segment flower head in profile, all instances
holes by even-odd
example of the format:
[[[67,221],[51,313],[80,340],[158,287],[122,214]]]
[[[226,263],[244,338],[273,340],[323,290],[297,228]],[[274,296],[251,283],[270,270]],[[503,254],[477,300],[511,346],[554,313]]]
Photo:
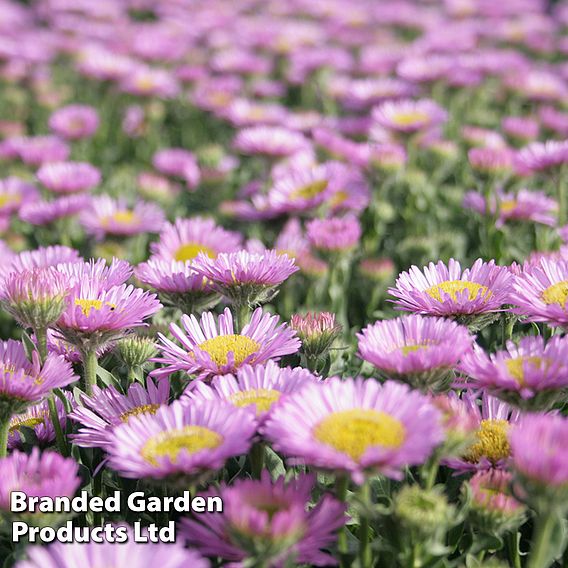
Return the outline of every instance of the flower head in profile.
[[[148,377],[145,387],[138,383],[133,383],[125,394],[121,394],[113,385],[103,389],[94,385],[92,396],[82,395],[81,400],[82,405],[77,405],[69,417],[80,424],[79,430],[73,437],[73,442],[77,445],[84,447],[93,447],[106,448],[111,444],[113,430],[118,426],[127,422],[133,417],[143,414],[155,414],[160,407],[169,403],[170,385],[166,378],[155,382]]]
[[[84,194],[70,194],[48,201],[40,200],[29,202],[22,206],[19,212],[19,216],[21,220],[36,226],[42,226],[51,224],[61,219],[73,217],[77,215],[91,204],[91,196]]]
[[[210,282],[194,269],[193,262],[187,261],[164,260],[160,258],[154,257],[137,266],[135,270],[135,274],[139,281],[157,291],[161,300],[164,304],[176,307],[186,313],[194,313],[213,308],[220,300],[220,296],[213,288]]]
[[[0,511],[12,520],[23,520],[33,526],[41,525],[48,526],[57,525],[60,520],[59,513],[10,513],[10,496],[12,491],[22,491],[29,497],[46,497],[53,498],[66,496],[70,498],[74,496],[81,483],[81,479],[79,475],[79,465],[74,459],[62,457],[59,453],[48,451],[41,453],[38,448],[34,447],[29,455],[16,450],[10,456],[0,459],[0,477],[2,481],[0,488]]]
[[[553,326],[568,326],[568,313],[567,309],[568,289],[568,260],[542,257],[535,265],[526,267],[513,281],[513,289],[510,295],[510,303],[516,306],[512,311],[517,314],[526,317],[527,321],[545,322]]]
[[[467,328],[453,321],[440,318],[423,317],[418,315],[412,315],[390,320],[380,321],[368,326],[358,336],[360,357],[371,363],[386,376],[408,383],[415,388],[425,391],[438,391],[447,389],[454,375],[453,371],[462,357],[471,350],[473,339]]]
[[[53,324],[58,319],[65,308],[66,298],[70,291],[71,285],[70,279],[54,267],[49,266],[10,272],[3,283],[3,288],[0,292],[0,300],[5,310],[11,315],[25,328],[31,328],[35,330],[44,329]]]
[[[231,253],[220,253],[215,259],[201,252],[193,264],[193,269],[210,282],[215,290],[236,304],[253,306],[260,303],[265,303],[274,297],[277,287],[283,283],[288,277],[299,270],[293,258],[289,258],[285,253],[281,254],[273,250],[268,250],[258,253],[252,253],[245,250]]]
[[[308,240],[314,248],[327,252],[343,252],[351,250],[357,246],[362,233],[362,229],[359,220],[354,216],[351,215],[343,217],[336,217],[325,219],[314,219],[307,223],[306,227]]]
[[[84,543],[74,542],[69,544],[55,543],[47,547],[28,547],[27,552],[27,559],[21,560],[16,564],[16,568],[73,568],[78,565],[84,568],[101,568],[101,564],[105,566],[129,566],[129,568],[154,568],[158,566],[162,568],[210,568],[209,560],[202,558],[194,551],[186,549],[180,544],[147,542],[143,543],[135,542],[132,529],[128,528],[129,534],[128,541],[123,543],[104,541],[100,543],[94,542]]]
[[[541,172],[553,172],[566,163],[568,163],[568,140],[560,141],[550,140],[545,142],[534,142],[523,148],[517,154],[515,160],[515,164],[519,172],[524,175],[529,175]]]
[[[17,271],[30,270],[37,268],[52,266],[56,266],[63,263],[71,263],[82,262],[78,251],[70,247],[60,245],[41,247],[34,250],[20,252],[12,261],[10,271]]]
[[[250,448],[256,428],[256,418],[248,411],[220,401],[206,401],[201,404],[185,405],[177,401],[168,406],[163,406],[153,415],[146,413],[132,418],[113,431],[111,443],[107,448],[111,467],[125,477],[138,479],[142,478],[165,479],[172,483],[177,480],[184,484],[203,480],[222,467],[228,458],[246,454]]]
[[[87,138],[91,137],[97,131],[99,124],[99,118],[97,110],[93,107],[86,105],[73,104],[59,109],[54,112],[49,119],[49,126],[51,130],[60,136],[65,139],[72,140]]]
[[[291,458],[290,463],[300,463],[322,469],[349,474],[356,483],[362,483],[367,475],[379,473],[397,479],[402,476],[401,470],[406,466],[423,463],[434,449],[444,438],[439,411],[420,393],[410,390],[408,386],[390,381],[382,385],[376,380],[369,380],[333,377],[320,384],[308,385],[297,394],[291,395],[273,411],[261,432],[272,444],[275,450]]]
[[[315,376],[307,370],[299,367],[293,369],[289,367],[281,368],[273,361],[269,360],[264,364],[255,366],[245,365],[240,368],[235,375],[221,375],[214,378],[209,386],[202,381],[192,382],[181,398],[188,404],[192,404],[196,401],[209,400],[221,400],[230,403],[239,408],[246,408],[255,414],[258,420],[264,421],[278,404],[282,402],[290,394],[299,391],[307,385],[317,381]]]
[[[203,313],[199,322],[194,315],[182,315],[183,330],[173,322],[170,326],[170,334],[180,342],[181,346],[159,333],[161,356],[154,361],[168,365],[151,373],[156,376],[169,375],[176,371],[183,371],[203,378],[235,372],[240,366],[261,364],[270,359],[278,360],[281,356],[298,352],[300,343],[294,332],[284,324],[279,324],[279,316],[263,312],[262,308],[258,308],[253,312],[250,322],[244,326],[240,333],[236,333],[231,312],[227,307],[217,320],[211,312]]]
[[[63,357],[52,354],[48,355],[44,364],[42,366],[37,352],[33,352],[31,362],[27,355],[22,342],[11,340],[0,342],[0,418],[10,418],[11,415],[22,412],[31,404],[39,401],[49,394],[54,388],[63,388],[79,379],[74,373],[72,367]]]
[[[188,219],[177,219],[174,224],[168,223],[164,225],[158,241],[151,245],[152,254],[156,257],[168,261],[194,261],[200,252],[214,258],[221,252],[233,252],[240,249],[242,244],[242,236],[235,232],[226,230],[216,224],[214,220],[198,217]]]
[[[555,336],[547,342],[540,336],[521,338],[518,345],[511,341],[507,342],[506,348],[488,356],[478,345],[473,352],[466,354],[461,363],[461,370],[468,375],[470,384],[483,389],[515,406],[528,410],[548,410],[559,400],[564,398],[564,392],[568,386],[568,339]]]
[[[265,156],[271,158],[282,158],[290,156],[304,149],[310,145],[309,141],[300,133],[278,126],[252,126],[254,127],[244,128],[238,132],[233,142],[233,147],[243,154]]]
[[[304,475],[287,482],[282,476],[273,482],[265,470],[259,480],[239,480],[230,486],[223,485],[219,491],[210,490],[203,496],[220,496],[223,501],[223,514],[213,512],[204,514],[195,519],[182,519],[180,528],[182,536],[205,555],[217,557],[236,562],[260,558],[269,559],[270,567],[287,561],[314,566],[328,566],[334,564],[333,558],[321,549],[329,547],[336,539],[336,533],[346,522],[345,505],[329,495],[324,495],[314,507],[308,510],[308,505],[315,482],[314,476]]]
[[[471,414],[476,416],[477,427],[471,443],[462,452],[459,458],[451,458],[444,460],[447,465],[458,472],[468,472],[498,468],[503,469],[508,465],[511,455],[511,449],[508,438],[510,426],[518,421],[520,417],[520,412],[511,408],[508,404],[484,392],[481,397],[467,391],[462,395],[462,400],[467,406]]]
[[[568,443],[568,420],[565,416],[559,415],[535,414],[529,413],[524,416],[515,427],[511,429],[509,437],[512,453],[512,463],[513,469],[523,489],[528,502],[539,509],[545,503],[545,510],[549,511],[551,507],[561,507],[565,510],[568,503],[568,457],[565,450]]]
[[[62,194],[73,193],[87,191],[97,186],[101,180],[101,173],[96,167],[86,162],[69,162],[57,162],[47,163],[41,166],[36,175],[40,183],[46,188],[55,193]]]
[[[455,318],[469,324],[471,319],[463,316],[476,316],[498,311],[508,302],[509,288],[513,277],[506,267],[497,266],[494,261],[486,263],[479,259],[470,268],[462,269],[458,261],[451,258],[447,266],[441,261],[436,264],[431,263],[421,271],[418,267],[412,266],[409,271],[400,274],[394,287],[388,291],[396,298],[395,305],[400,309],[420,314]]]
[[[387,101],[373,109],[372,116],[373,120],[381,127],[397,132],[406,133],[413,133],[433,127],[443,123],[447,120],[448,112],[433,101],[426,99],[422,99],[417,101],[411,100]]]
[[[158,205],[139,201],[132,207],[128,206],[126,200],[120,198],[116,200],[107,195],[102,195],[93,199],[89,207],[83,211],[80,220],[86,231],[99,239],[109,236],[129,236],[151,232],[158,233],[165,220],[164,213]]]
[[[198,184],[201,176],[197,160],[193,153],[182,148],[165,148],[158,151],[153,158],[153,164],[156,169],[163,174],[183,179],[187,184],[190,189],[194,189]]]
[[[476,191],[467,192],[462,203],[465,208],[472,209],[483,215],[489,214],[498,216],[495,227],[502,227],[508,222],[519,221],[539,223],[551,226],[556,225],[558,204],[555,200],[549,197],[543,192],[521,189],[516,193],[506,193],[498,191],[496,196],[490,196],[488,208],[486,199]]]

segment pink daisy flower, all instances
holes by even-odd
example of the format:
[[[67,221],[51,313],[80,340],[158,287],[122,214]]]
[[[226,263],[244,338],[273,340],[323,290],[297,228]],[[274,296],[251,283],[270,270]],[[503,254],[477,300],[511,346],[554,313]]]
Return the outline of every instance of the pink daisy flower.
[[[158,258],[153,258],[137,266],[135,270],[135,274],[139,281],[151,287],[158,292],[161,299],[166,304],[177,307],[187,313],[199,312],[212,307],[221,299],[213,289],[210,283],[199,273],[195,270],[190,261],[169,261]]]
[[[36,175],[40,183],[49,190],[58,193],[71,193],[87,191],[97,186],[101,180],[101,175],[99,169],[86,162],[51,162],[41,166]]]
[[[86,105],[72,104],[57,110],[49,117],[49,128],[55,133],[65,139],[70,140],[75,140],[89,138],[94,135],[98,128],[99,124],[99,118],[97,110],[93,107]]]
[[[488,355],[477,345],[474,351],[466,354],[461,362],[460,369],[470,377],[468,383],[483,389],[516,406],[530,410],[548,410],[558,399],[563,397],[563,393],[568,386],[568,339],[555,336],[546,343],[540,335],[536,337],[523,337],[517,345],[511,341],[507,342],[507,349]]]
[[[238,480],[231,487],[223,485],[219,491],[209,490],[204,496],[221,496],[224,506],[223,514],[208,513],[195,520],[185,518],[181,522],[181,533],[186,540],[204,554],[242,564],[248,558],[257,558],[262,554],[264,558],[267,550],[272,551],[267,561],[270,567],[288,562],[313,566],[329,566],[335,563],[334,559],[320,549],[330,546],[336,539],[336,531],[346,523],[345,505],[329,495],[323,496],[314,508],[307,509],[315,482],[314,476],[304,474],[297,479],[286,482],[283,476],[272,482],[269,472],[264,471],[260,480]]]
[[[13,260],[11,266],[11,271],[17,271],[30,270],[37,267],[55,266],[62,263],[69,263],[82,262],[78,251],[69,247],[61,245],[54,245],[56,246],[40,247],[36,250],[28,251],[24,251],[18,254]]]
[[[209,568],[210,564],[208,560],[202,558],[194,551],[188,550],[179,544],[163,543],[138,543],[134,541],[133,535],[129,533],[129,540],[124,543],[104,541],[100,543],[93,542],[85,543],[74,542],[70,544],[55,543],[47,547],[29,547],[27,551],[27,560],[21,560],[16,564],[16,568],[74,568],[78,566],[85,568],[99,568],[103,566],[129,566],[129,568],[152,568],[156,566],[163,568]]]
[[[0,391],[1,395],[0,412],[2,417],[22,412],[31,404],[39,401],[49,394],[55,388],[62,388],[78,380],[78,376],[74,374],[72,366],[60,356],[49,354],[42,366],[37,351],[33,352],[31,361],[29,360],[22,342],[11,340],[0,342]]]
[[[213,378],[211,385],[206,385],[202,380],[190,383],[181,400],[188,404],[205,400],[220,400],[230,403],[237,407],[249,409],[262,424],[277,405],[282,402],[290,394],[299,391],[307,385],[317,381],[316,377],[309,371],[299,367],[293,369],[289,367],[281,368],[273,361],[269,360],[265,364],[252,366],[245,365],[238,369],[236,375],[224,375]]]
[[[181,319],[185,332],[173,322],[170,326],[170,333],[181,343],[181,347],[160,333],[162,357],[154,361],[168,365],[151,373],[156,376],[167,376],[176,371],[182,371],[204,378],[215,375],[233,373],[240,367],[247,364],[261,364],[270,359],[278,360],[284,355],[295,353],[299,350],[300,343],[295,334],[286,324],[279,324],[279,316],[264,313],[261,307],[253,312],[250,322],[243,327],[241,333],[235,333],[232,312],[227,307],[215,322],[215,316],[210,312],[203,313],[199,322],[194,315],[183,315]]]
[[[197,160],[193,153],[187,150],[180,148],[166,148],[158,151],[154,156],[152,162],[154,167],[160,172],[166,175],[184,179],[191,189],[195,188],[198,184],[200,180],[200,173]]]
[[[560,141],[551,140],[544,142],[534,142],[523,148],[517,154],[515,160],[516,167],[521,174],[526,175],[530,175],[539,172],[555,169],[568,162],[568,140]]]
[[[8,448],[11,449],[22,448],[24,440],[21,428],[27,428],[32,429],[40,448],[46,447],[56,439],[55,429],[51,419],[48,401],[46,400],[27,408],[22,414],[14,415],[11,419],[9,425]],[[57,415],[60,424],[63,431],[65,431],[67,416],[65,406],[59,397],[54,397]],[[65,392],[66,397],[70,403],[74,403],[72,394]]]
[[[226,230],[219,226],[211,219],[196,217],[189,219],[177,219],[174,224],[165,224],[160,235],[158,242],[151,245],[151,252],[158,258],[168,261],[193,261],[200,252],[214,258],[221,252],[232,252],[240,249],[242,245],[242,236],[235,232]]]
[[[433,101],[425,99],[415,100],[388,101],[373,109],[372,118],[377,124],[386,129],[404,133],[412,133],[424,130],[444,123],[447,119],[448,115],[447,111]]]
[[[68,341],[79,347],[85,341],[96,341],[97,347],[119,337],[131,328],[145,325],[144,320],[159,311],[162,306],[155,295],[132,286],[124,284],[101,289],[100,283],[83,280],[75,288],[69,296],[67,308],[63,313],[57,323],[56,328]]]
[[[568,326],[568,313],[566,306],[568,295],[568,261],[564,259],[556,259],[543,257],[536,265],[528,267],[513,279],[513,289],[510,295],[510,302],[518,307],[510,311],[527,317],[527,321],[545,322],[553,326]]]
[[[54,136],[37,136],[33,137],[26,137],[20,138],[14,141],[16,152],[19,158],[25,163],[32,166],[39,166],[44,163],[50,162],[63,161],[67,160],[70,154],[70,149],[67,143],[60,139]]]
[[[148,232],[159,232],[165,220],[165,216],[161,208],[155,204],[137,201],[133,207],[129,207],[125,199],[121,198],[115,200],[106,194],[93,198],[89,208],[83,211],[80,218],[81,223],[87,232],[100,240],[107,236],[131,236]]]
[[[309,241],[312,246],[323,251],[330,252],[342,252],[352,250],[358,243],[362,233],[362,229],[359,220],[353,215],[342,217],[335,217],[324,219],[314,219],[308,222],[306,226],[307,236]]]
[[[372,364],[385,375],[408,383],[415,388],[423,390],[446,390],[454,375],[453,370],[463,356],[471,350],[473,338],[467,328],[450,320],[413,315],[391,320],[380,321],[368,326],[358,335],[359,356]]]
[[[238,132],[233,142],[233,147],[237,150],[244,154],[251,155],[260,155],[274,158],[278,158],[290,156],[304,149],[310,145],[309,141],[301,134],[282,127],[259,126],[242,129]]]
[[[94,387],[92,396],[82,395],[81,399],[82,405],[77,405],[69,417],[81,425],[77,433],[72,436],[74,444],[84,447],[93,447],[106,448],[112,443],[112,434],[119,425],[126,423],[133,417],[145,414],[155,414],[160,407],[169,403],[170,385],[168,380],[164,379],[155,382],[148,377],[145,387],[138,383],[130,385],[126,394],[122,394],[113,386],[102,389],[97,386]]]
[[[193,264],[193,268],[206,279],[211,282],[214,289],[235,303],[253,306],[258,303],[264,303],[271,300],[275,293],[275,288],[281,284],[293,274],[299,270],[295,263],[294,259],[273,250],[267,250],[260,253],[252,253],[242,250],[237,252],[227,253],[221,253],[215,258],[210,258],[207,254],[200,253]]]
[[[471,413],[477,420],[477,426],[472,443],[462,452],[460,457],[445,459],[443,463],[459,473],[463,473],[494,468],[504,468],[508,465],[511,454],[511,449],[508,438],[510,426],[518,421],[521,416],[519,410],[514,410],[506,403],[485,393],[481,396],[481,406],[479,402],[479,396],[466,391],[461,398],[467,406]]]
[[[0,180],[0,216],[6,216],[16,212],[21,208],[23,204],[36,200],[39,195],[37,189],[31,184],[17,177],[11,176]]]
[[[389,382],[382,385],[374,379],[369,380],[333,377],[320,384],[308,385],[297,394],[290,395],[282,404],[275,408],[261,432],[272,443],[275,450],[293,459],[290,463],[299,463],[336,472],[349,474],[356,483],[362,484],[366,476],[378,473],[398,479],[402,477],[401,469],[406,466],[423,463],[434,449],[444,438],[441,422],[441,413],[422,395],[399,383]]]
[[[13,452],[10,456],[0,460],[0,475],[3,482],[0,487],[0,508],[5,511],[10,511],[10,496],[12,491],[23,491],[28,496],[46,497],[55,498],[61,496],[73,497],[81,484],[81,480],[79,476],[79,464],[71,458],[65,458],[54,452],[48,452],[40,453],[38,448],[34,447],[30,455],[17,451]],[[30,514],[26,519],[30,521]]]
[[[509,289],[513,277],[506,267],[496,266],[494,261],[484,263],[480,258],[469,268],[463,270],[458,261],[451,258],[447,266],[443,262],[431,263],[421,271],[414,265],[410,270],[399,275],[394,288],[388,290],[396,298],[395,305],[400,309],[426,315],[447,316],[459,316],[481,314],[499,311],[509,298]]]
[[[566,449],[568,442],[568,420],[565,416],[559,415],[527,414],[521,420],[511,431],[509,437],[512,453],[513,468],[519,473],[529,488],[528,497],[538,497],[539,493],[535,492],[535,485],[555,497],[558,505],[558,489],[562,490],[562,498],[565,499],[568,486],[568,455]]]
[[[64,218],[68,218],[77,215],[88,207],[91,203],[91,196],[82,194],[72,194],[49,201],[40,200],[33,202],[27,203],[20,208],[19,215],[21,220],[36,226],[44,226]]]
[[[220,401],[210,401],[188,406],[177,401],[168,406],[161,407],[154,415],[142,414],[117,427],[113,432],[111,444],[108,448],[110,466],[125,477],[139,479],[144,478],[178,480],[185,488],[188,482],[202,480],[223,466],[228,458],[245,454],[249,451],[256,428],[255,416],[248,411]]]

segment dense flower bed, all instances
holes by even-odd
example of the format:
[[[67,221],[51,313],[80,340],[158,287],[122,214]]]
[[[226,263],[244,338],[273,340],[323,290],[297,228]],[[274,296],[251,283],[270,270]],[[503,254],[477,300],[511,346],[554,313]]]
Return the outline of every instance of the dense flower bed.
[[[0,559],[4,568],[128,568],[344,566],[393,568],[543,568],[566,565],[568,493],[568,194],[568,3],[539,0],[152,0],[0,0]],[[48,499],[80,497],[107,499],[107,507],[55,510]],[[174,508],[194,497],[222,504],[222,511]],[[35,499],[36,509],[16,510],[10,502],[14,491]],[[121,497],[137,508],[108,505]]]

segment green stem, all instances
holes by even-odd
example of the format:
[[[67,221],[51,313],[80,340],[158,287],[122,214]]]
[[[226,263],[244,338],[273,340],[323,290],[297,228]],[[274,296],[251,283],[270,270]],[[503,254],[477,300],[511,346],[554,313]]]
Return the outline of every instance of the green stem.
[[[10,417],[6,418],[0,424],[0,458],[3,458],[7,456],[7,451],[8,439],[10,424]]]
[[[372,564],[372,551],[370,545],[370,528],[369,519],[365,516],[360,516],[359,535],[359,552],[360,568],[371,568]],[[368,505],[370,501],[370,485],[366,482],[361,487],[359,493],[360,500],[366,505]]]
[[[262,471],[263,471],[265,462],[265,443],[260,442],[253,444],[249,455],[251,466],[251,471],[253,479],[260,479]]]
[[[425,489],[428,490],[432,489],[434,487],[439,469],[439,461],[435,454],[431,459],[427,466],[427,474],[425,478]]]
[[[250,316],[250,309],[247,303],[245,302],[237,306],[237,323],[239,331],[241,332],[245,325],[249,322]]]
[[[347,558],[348,554],[347,526],[344,525],[340,530],[338,537],[338,548],[340,564],[341,568],[348,566]],[[346,476],[339,476],[336,480],[336,494],[337,498],[340,502],[345,503],[347,496],[347,492],[349,484],[349,478]]]
[[[98,364],[96,352],[94,349],[83,354],[84,378],[83,376],[84,381],[83,390],[87,395],[91,396],[93,392],[93,388],[97,383],[97,370]]]
[[[36,338],[38,351],[42,364],[44,363],[47,357],[47,328],[38,328],[34,330]]]
[[[520,558],[518,545],[519,539],[519,535],[518,531],[514,531],[508,536],[509,554],[510,563],[513,568],[521,568],[521,558]]]
[[[128,369],[127,377],[127,381],[128,385],[129,385],[133,384],[136,380],[136,369],[133,367],[131,365]]]
[[[550,542],[556,519],[554,515],[549,513],[545,513],[538,516],[535,521],[535,525],[532,542],[531,552],[527,566],[527,568],[548,568],[551,564],[551,559],[549,558],[550,548]]]
[[[65,437],[62,429],[57,410],[55,396],[52,392],[48,398],[48,402],[50,418],[54,428],[56,437],[56,442],[59,452],[64,456],[69,456]]]

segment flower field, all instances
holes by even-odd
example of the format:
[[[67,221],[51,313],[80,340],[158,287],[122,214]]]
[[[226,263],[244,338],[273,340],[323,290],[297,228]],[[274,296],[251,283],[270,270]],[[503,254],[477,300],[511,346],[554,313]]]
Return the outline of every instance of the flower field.
[[[539,0],[0,0],[0,568],[281,568],[323,566],[366,568],[561,568],[568,562],[568,2]]]

